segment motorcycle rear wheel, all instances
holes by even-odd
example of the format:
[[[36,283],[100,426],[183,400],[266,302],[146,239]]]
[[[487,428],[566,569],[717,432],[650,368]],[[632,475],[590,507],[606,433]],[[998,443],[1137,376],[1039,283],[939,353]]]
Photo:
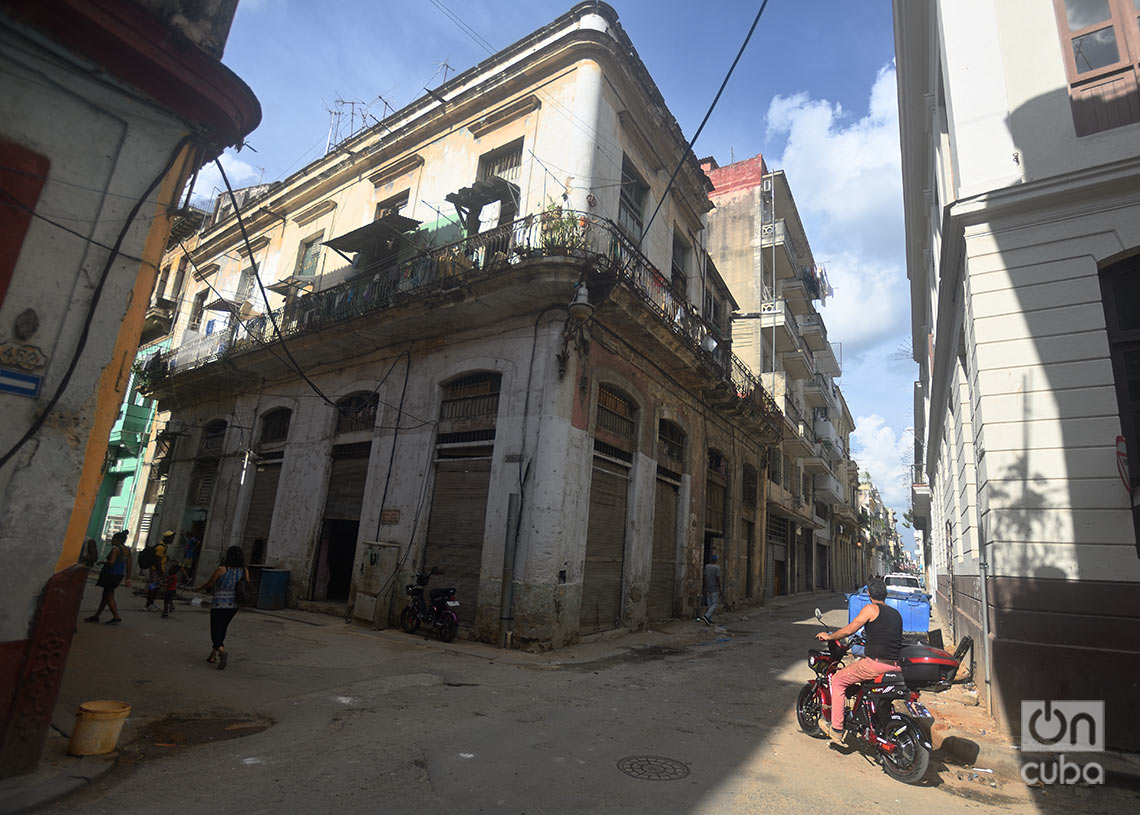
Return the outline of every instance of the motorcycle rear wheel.
[[[414,633],[418,630],[420,623],[419,617],[411,606],[406,606],[400,616],[400,623],[402,630],[409,634]]]
[[[908,717],[893,715],[888,722],[885,737],[895,745],[894,752],[879,751],[880,760],[884,770],[891,778],[907,784],[917,784],[925,777],[929,763],[930,751],[924,743],[925,738],[919,725]]]
[[[797,696],[796,712],[799,725],[804,732],[811,736],[818,736],[822,734],[818,722],[822,711],[820,702],[814,682],[807,682]]]
[[[439,636],[442,642],[450,642],[454,640],[457,634],[458,628],[458,622],[454,613],[446,612],[439,624]]]

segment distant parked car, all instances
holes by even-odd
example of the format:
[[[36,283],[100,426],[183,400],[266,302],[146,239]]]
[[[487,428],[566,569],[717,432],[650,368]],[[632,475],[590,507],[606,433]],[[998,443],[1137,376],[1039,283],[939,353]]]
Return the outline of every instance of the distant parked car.
[[[888,592],[892,592],[900,594],[912,594],[926,596],[922,583],[919,578],[905,573],[891,573],[886,575],[884,579]]]

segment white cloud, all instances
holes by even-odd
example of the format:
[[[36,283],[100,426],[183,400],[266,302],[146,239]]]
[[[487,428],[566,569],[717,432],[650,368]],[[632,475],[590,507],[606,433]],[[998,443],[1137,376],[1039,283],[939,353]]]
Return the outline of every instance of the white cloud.
[[[230,182],[234,189],[259,183],[263,171],[240,159],[231,150],[227,150],[220,156],[220,161]],[[204,201],[209,201],[226,188],[221,175],[212,159],[199,171],[193,194],[194,203],[199,204]]]
[[[879,72],[869,94],[867,113],[854,119],[841,105],[803,93],[773,98],[767,114],[768,136],[786,138],[784,152],[771,163],[785,170],[817,262],[825,264],[836,296],[828,300],[824,314],[831,338],[844,343],[847,354],[857,354],[906,328],[908,289],[903,262],[904,235],[901,188],[901,174],[894,65],[885,65]]]
[[[857,417],[852,443],[852,456],[859,463],[860,472],[868,471],[884,502],[894,508],[901,515],[909,504],[910,476],[908,464],[913,458],[913,434],[910,427],[898,434],[879,414]]]

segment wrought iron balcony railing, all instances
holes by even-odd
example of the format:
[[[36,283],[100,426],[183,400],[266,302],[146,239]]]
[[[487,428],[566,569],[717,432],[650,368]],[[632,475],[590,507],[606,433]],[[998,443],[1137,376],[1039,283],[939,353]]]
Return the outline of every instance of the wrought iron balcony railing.
[[[744,363],[733,354],[719,332],[704,320],[685,296],[643,256],[614,222],[584,212],[548,210],[413,256],[363,268],[342,284],[294,300],[271,313],[240,321],[235,318],[226,329],[182,345],[158,358],[147,373],[153,386],[169,377],[248,350],[389,308],[411,300],[510,272],[517,265],[536,258],[572,258],[610,271],[658,317],[681,340],[711,365],[740,398],[751,403],[771,421],[772,428],[779,428],[779,409]]]

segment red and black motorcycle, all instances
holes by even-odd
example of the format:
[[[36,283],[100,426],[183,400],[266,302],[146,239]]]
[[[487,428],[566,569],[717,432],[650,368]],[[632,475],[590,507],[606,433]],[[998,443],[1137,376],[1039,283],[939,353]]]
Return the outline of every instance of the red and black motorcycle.
[[[849,739],[853,737],[873,746],[878,761],[889,776],[904,783],[916,784],[925,776],[932,748],[928,733],[934,718],[919,700],[921,690],[942,691],[949,688],[957,671],[960,658],[943,650],[923,645],[905,645],[901,652],[900,671],[888,671],[869,681],[848,686],[847,694],[852,706],[844,711],[844,726]],[[796,706],[798,724],[810,736],[822,736],[819,719],[831,716],[830,676],[843,667],[842,661],[853,645],[863,644],[862,636],[849,637],[846,645],[834,640],[828,641],[828,650],[809,649],[808,663],[817,677],[806,683],[798,695]],[[815,615],[822,625],[822,615],[817,607]]]

